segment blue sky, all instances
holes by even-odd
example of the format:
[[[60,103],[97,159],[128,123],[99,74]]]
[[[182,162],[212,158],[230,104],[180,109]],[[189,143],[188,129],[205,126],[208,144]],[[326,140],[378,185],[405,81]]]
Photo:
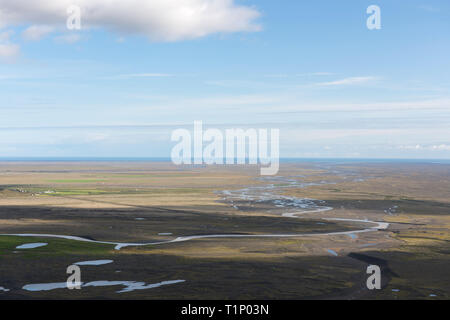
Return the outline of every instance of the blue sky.
[[[177,128],[192,128],[194,120],[202,120],[206,127],[225,128],[280,128],[281,157],[427,158],[450,159],[450,2],[445,0],[359,1],[178,0],[161,0],[127,1],[128,7],[110,8],[105,0],[60,1],[57,6],[48,0],[41,0],[32,5],[23,0],[0,0],[0,157],[170,157],[170,133]],[[82,9],[82,30],[67,30],[64,5],[79,4]],[[381,30],[368,30],[366,8],[373,3],[381,7]]]

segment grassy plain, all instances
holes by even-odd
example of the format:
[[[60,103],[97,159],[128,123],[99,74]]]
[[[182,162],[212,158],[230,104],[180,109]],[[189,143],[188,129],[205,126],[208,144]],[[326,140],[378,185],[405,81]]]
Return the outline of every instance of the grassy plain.
[[[196,299],[417,299],[450,299],[450,165],[410,163],[343,163],[337,164],[307,163],[284,163],[279,174],[317,185],[280,189],[280,194],[292,197],[317,199],[334,208],[330,211],[302,215],[301,219],[286,218],[266,204],[237,203],[239,210],[233,208],[217,191],[238,189],[267,183],[258,178],[258,167],[175,167],[168,163],[118,162],[51,162],[6,162],[0,164],[0,234],[18,234],[27,233],[69,235],[102,241],[143,243],[171,240],[179,236],[214,234],[324,233],[365,228],[366,224],[337,221],[325,221],[320,218],[335,217],[390,222],[388,230],[359,234],[354,237],[342,235],[289,238],[218,238],[126,248],[115,250],[113,245],[40,237],[0,236],[0,286],[11,290],[6,292],[0,291],[0,299],[104,299]],[[111,258],[115,263],[99,266],[82,266],[82,281],[121,280],[154,283],[167,280],[184,279],[184,283],[126,293],[116,293],[121,287],[92,287],[75,290],[59,289],[50,291],[30,292],[21,289],[24,285],[34,283],[66,282],[66,267],[76,262]],[[366,287],[366,268],[370,263],[382,266],[382,290],[369,291]],[[46,242],[48,246],[32,249],[15,249],[22,243]]]

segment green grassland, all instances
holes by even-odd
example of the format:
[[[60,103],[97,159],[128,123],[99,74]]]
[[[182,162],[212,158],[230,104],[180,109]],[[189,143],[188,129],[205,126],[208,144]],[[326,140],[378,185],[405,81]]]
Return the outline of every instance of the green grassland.
[[[102,244],[70,240],[49,238],[45,237],[30,237],[8,236],[0,236],[0,260],[6,256],[19,256],[32,259],[37,257],[41,258],[51,256],[78,255],[90,255],[94,256],[114,253],[114,245]],[[16,247],[27,243],[48,243],[48,245],[32,249],[16,249]]]

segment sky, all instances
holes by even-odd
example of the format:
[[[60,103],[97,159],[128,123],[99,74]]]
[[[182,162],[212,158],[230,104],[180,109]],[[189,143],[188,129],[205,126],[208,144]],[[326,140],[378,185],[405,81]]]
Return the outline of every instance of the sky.
[[[192,129],[195,120],[202,121],[206,128],[275,128],[280,130],[280,155],[284,158],[377,158],[450,159],[450,2],[446,0],[353,0],[345,1],[323,0],[310,1],[238,0],[0,0],[0,157],[169,157],[174,143],[170,140],[172,131],[179,128]],[[370,15],[365,11],[372,4],[381,8],[381,29],[369,30],[365,22]],[[70,5],[81,7],[81,29],[67,29]]]

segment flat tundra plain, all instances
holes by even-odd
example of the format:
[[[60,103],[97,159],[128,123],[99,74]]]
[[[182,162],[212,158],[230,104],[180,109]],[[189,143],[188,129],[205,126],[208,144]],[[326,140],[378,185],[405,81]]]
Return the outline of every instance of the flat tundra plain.
[[[450,299],[450,165],[440,163],[362,162],[317,162],[282,163],[278,176],[260,177],[258,166],[175,166],[169,163],[146,162],[0,162],[0,299]],[[380,265],[382,285],[381,290],[369,290],[366,285],[368,265]],[[81,268],[81,289],[69,290],[65,285],[68,267],[75,264]]]

